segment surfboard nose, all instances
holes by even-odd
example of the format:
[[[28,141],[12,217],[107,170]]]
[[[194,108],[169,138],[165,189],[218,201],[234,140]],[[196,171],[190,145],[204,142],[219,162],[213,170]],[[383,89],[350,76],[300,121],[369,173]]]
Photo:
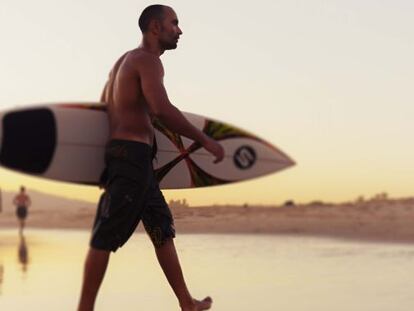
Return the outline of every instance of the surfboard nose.
[[[27,173],[40,174],[44,173],[47,169],[52,159],[56,143],[56,128],[54,116],[51,110],[46,108],[33,108],[35,109],[7,112],[3,113],[1,117],[1,133],[0,161],[1,165],[16,170]]]

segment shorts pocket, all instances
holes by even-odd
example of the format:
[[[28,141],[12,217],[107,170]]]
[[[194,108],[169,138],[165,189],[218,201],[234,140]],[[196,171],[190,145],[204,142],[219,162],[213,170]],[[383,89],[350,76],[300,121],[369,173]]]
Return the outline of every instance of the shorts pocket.
[[[141,165],[133,165],[128,162],[114,161],[109,167],[108,178],[109,176],[109,184],[112,179],[118,176],[131,180],[136,183],[142,185],[147,185],[151,177],[151,173],[152,167],[147,165],[144,163]]]

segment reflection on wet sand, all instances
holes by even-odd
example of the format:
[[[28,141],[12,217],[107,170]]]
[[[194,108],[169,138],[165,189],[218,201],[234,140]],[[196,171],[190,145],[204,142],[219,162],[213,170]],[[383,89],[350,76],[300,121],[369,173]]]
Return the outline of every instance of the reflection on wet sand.
[[[2,263],[0,265],[0,297],[2,294],[2,287],[3,281],[4,267]]]
[[[213,310],[263,311],[286,310],[291,311],[314,310],[332,310],[339,311],[360,310],[362,304],[365,311],[392,310],[413,311],[412,294],[414,287],[411,277],[414,273],[414,244],[369,243],[285,235],[193,235],[183,234],[177,240],[177,247],[183,251],[182,262],[187,267],[185,273],[189,283],[195,285],[195,291],[212,295],[216,304]],[[69,311],[76,310],[82,275],[84,257],[87,250],[90,233],[83,231],[43,230],[25,230],[25,238],[19,243],[18,230],[0,230],[0,311],[50,310]],[[96,311],[135,310],[139,304],[139,310],[175,310],[176,301],[160,268],[154,260],[155,255],[146,236],[139,233],[131,237],[131,243],[113,256],[101,297],[96,306]],[[16,251],[26,244],[25,259],[27,272],[22,272],[22,262],[16,258]]]
[[[28,268],[30,261],[28,246],[25,235],[20,231],[18,238],[9,238],[13,243],[9,246],[17,247],[17,265],[20,266],[23,276],[26,276]],[[11,253],[7,251],[5,252],[0,252],[1,256],[0,257],[0,296],[3,295],[3,288],[5,281],[5,270],[6,264],[8,267],[10,263],[8,259],[15,257],[11,255],[10,257]]]
[[[19,234],[20,238],[18,249],[18,258],[20,265],[21,263],[22,270],[25,274],[27,271],[27,269],[29,262],[28,248],[27,246],[25,237],[23,233]]]

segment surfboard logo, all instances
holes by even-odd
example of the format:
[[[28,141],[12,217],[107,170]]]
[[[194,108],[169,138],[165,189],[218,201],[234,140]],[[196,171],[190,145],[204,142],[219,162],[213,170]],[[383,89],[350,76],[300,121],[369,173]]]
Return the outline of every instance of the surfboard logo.
[[[243,170],[251,168],[255,163],[257,159],[257,156],[255,151],[252,147],[246,145],[239,147],[235,152],[233,159],[234,163],[238,168]]]

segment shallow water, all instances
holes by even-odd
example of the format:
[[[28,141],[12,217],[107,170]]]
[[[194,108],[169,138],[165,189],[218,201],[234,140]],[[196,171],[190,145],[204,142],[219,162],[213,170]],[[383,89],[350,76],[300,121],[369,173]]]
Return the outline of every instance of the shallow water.
[[[294,311],[323,310],[362,310],[367,311],[414,310],[414,245],[404,244],[360,243],[356,242],[310,237],[263,235],[204,235],[184,234],[175,239],[188,284],[194,296],[199,297],[209,294],[214,300],[213,310],[262,311],[289,310]],[[76,310],[77,301],[81,282],[84,257],[86,253],[89,234],[83,231],[28,230],[21,239],[16,230],[0,230],[0,310]],[[148,238],[143,234],[137,234],[111,258],[110,265],[98,298],[96,311],[123,310],[143,310],[147,311],[168,310],[179,310],[173,294],[163,276]]]

